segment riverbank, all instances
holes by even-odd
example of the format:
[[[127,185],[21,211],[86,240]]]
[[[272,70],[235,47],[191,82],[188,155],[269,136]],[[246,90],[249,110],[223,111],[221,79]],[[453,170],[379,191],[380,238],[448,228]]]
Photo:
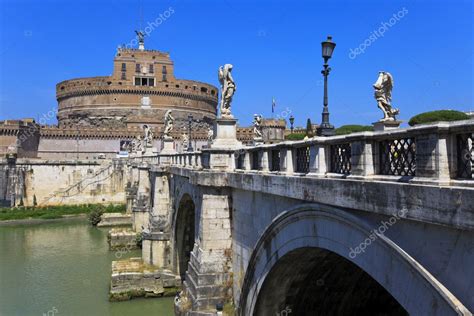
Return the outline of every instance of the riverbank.
[[[126,206],[122,204],[118,205],[109,205],[107,206],[99,204],[86,204],[82,205],[65,205],[41,207],[27,207],[5,208],[0,208],[0,224],[7,223],[21,223],[38,222],[43,220],[62,219],[66,219],[79,216],[86,216],[94,210],[100,210],[106,213],[124,213],[126,209]]]
[[[151,315],[170,316],[174,315],[174,297],[146,299],[139,298],[121,302],[109,303],[109,292],[112,261],[141,256],[141,250],[127,249],[120,251],[109,251],[107,243],[108,228],[91,227],[86,218],[64,220],[47,220],[35,225],[13,225],[0,227],[0,248],[2,252],[0,258],[0,315],[47,315],[64,315],[119,316]]]

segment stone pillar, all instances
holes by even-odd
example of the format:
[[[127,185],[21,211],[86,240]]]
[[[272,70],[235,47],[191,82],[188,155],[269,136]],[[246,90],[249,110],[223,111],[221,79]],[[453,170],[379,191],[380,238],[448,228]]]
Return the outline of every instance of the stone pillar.
[[[216,120],[216,131],[217,129],[216,137],[213,142],[211,148],[227,149],[231,149],[242,146],[241,142],[237,140],[237,120],[233,119],[224,119],[220,118]]]
[[[150,214],[148,229],[143,232],[142,255],[144,263],[156,266],[160,268],[166,268],[170,266],[171,260],[169,253],[170,247],[170,213],[171,207],[169,183],[169,177],[165,172],[159,171],[150,172],[150,176],[154,178],[153,185],[153,205],[151,209]]]
[[[438,135],[438,176],[440,181],[445,182],[449,181],[453,178],[456,178],[457,172],[457,143],[456,134],[442,133]]]
[[[138,170],[137,166],[133,163],[132,163],[129,168],[128,178],[126,192],[126,212],[130,214],[131,214],[134,206],[136,205],[137,200],[138,180],[139,182],[138,174]]]
[[[163,148],[160,153],[161,154],[171,155],[176,153],[176,151],[174,147],[174,142],[172,138],[164,138],[163,141]]]
[[[351,141],[351,175],[358,176],[371,176],[376,174],[376,166],[377,156],[375,156],[377,152],[377,143],[372,141]]]
[[[308,176],[325,176],[328,171],[328,163],[327,159],[329,155],[327,156],[328,146],[319,144],[315,144],[310,146],[310,160],[309,171]]]
[[[261,170],[264,172],[269,172],[270,168],[269,161],[269,150],[264,149],[261,153]]]
[[[251,170],[251,166],[250,157],[251,154],[250,151],[246,151],[244,154],[244,170]]]
[[[149,220],[150,195],[150,184],[149,169],[146,164],[138,165],[138,178],[137,201],[133,208],[133,216],[132,218],[133,228],[136,232],[140,232],[148,226]]]
[[[145,264],[152,265],[158,268],[169,268],[170,264],[170,258],[169,254],[170,246],[170,234],[168,233],[151,232],[151,233],[143,233],[142,250],[142,259]]]
[[[196,162],[196,167],[199,169],[203,168],[202,167],[201,154],[196,154],[195,160]]]
[[[280,156],[280,164],[281,162],[280,170],[288,175],[290,175],[294,174],[293,149],[290,147],[284,147],[281,149]]]
[[[450,181],[451,177],[455,175],[454,161],[455,145],[455,140],[454,136],[446,133],[436,133],[417,135],[415,139],[416,143],[416,177],[420,177],[431,178],[445,183]]]
[[[203,194],[199,233],[199,237],[191,254],[191,259],[188,268],[185,284],[185,291],[192,302],[192,308],[194,311],[210,309],[215,309],[216,304],[224,302],[226,297],[230,297],[231,285],[230,279],[231,275],[232,238],[231,233],[231,205],[230,196],[214,189],[210,189],[208,193]]]

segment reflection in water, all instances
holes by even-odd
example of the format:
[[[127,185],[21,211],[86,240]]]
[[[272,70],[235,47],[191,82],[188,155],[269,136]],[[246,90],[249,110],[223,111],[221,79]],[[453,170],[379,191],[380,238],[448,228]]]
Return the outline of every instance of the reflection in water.
[[[157,315],[162,316],[173,315],[173,298],[139,299],[125,302],[113,303],[108,302],[108,291],[110,279],[111,261],[116,259],[113,252],[108,250],[106,236],[108,229],[91,228],[86,221],[77,219],[66,222],[52,222],[32,225],[0,226],[0,315],[94,315]],[[122,258],[141,256],[140,251],[131,251]]]

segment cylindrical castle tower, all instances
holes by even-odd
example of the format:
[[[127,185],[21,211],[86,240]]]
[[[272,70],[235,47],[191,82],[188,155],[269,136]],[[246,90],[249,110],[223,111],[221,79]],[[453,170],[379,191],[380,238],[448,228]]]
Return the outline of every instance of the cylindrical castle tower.
[[[58,104],[58,121],[60,127],[110,127],[119,128],[139,126],[146,124],[153,126],[156,130],[161,128],[165,111],[171,109],[175,118],[175,127],[179,129],[187,126],[188,115],[193,114],[193,130],[201,130],[209,128],[216,118],[218,95],[218,90],[215,86],[200,82],[189,80],[181,80],[174,77],[174,65],[167,53],[154,50],[124,49],[119,49],[114,60],[114,70],[112,76],[74,79],[64,81],[57,84],[56,93]]]

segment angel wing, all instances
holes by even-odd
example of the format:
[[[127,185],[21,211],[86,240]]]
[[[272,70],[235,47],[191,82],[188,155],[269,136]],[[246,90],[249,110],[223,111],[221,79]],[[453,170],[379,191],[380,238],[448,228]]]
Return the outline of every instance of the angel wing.
[[[387,72],[386,73],[386,74],[389,80],[388,87],[387,85],[386,92],[388,101],[391,101],[392,91],[394,84],[393,78],[391,74]]]
[[[218,72],[218,77],[219,81],[221,84],[222,86],[224,83],[224,78],[225,80],[224,74],[224,70],[222,66],[220,66]]]

